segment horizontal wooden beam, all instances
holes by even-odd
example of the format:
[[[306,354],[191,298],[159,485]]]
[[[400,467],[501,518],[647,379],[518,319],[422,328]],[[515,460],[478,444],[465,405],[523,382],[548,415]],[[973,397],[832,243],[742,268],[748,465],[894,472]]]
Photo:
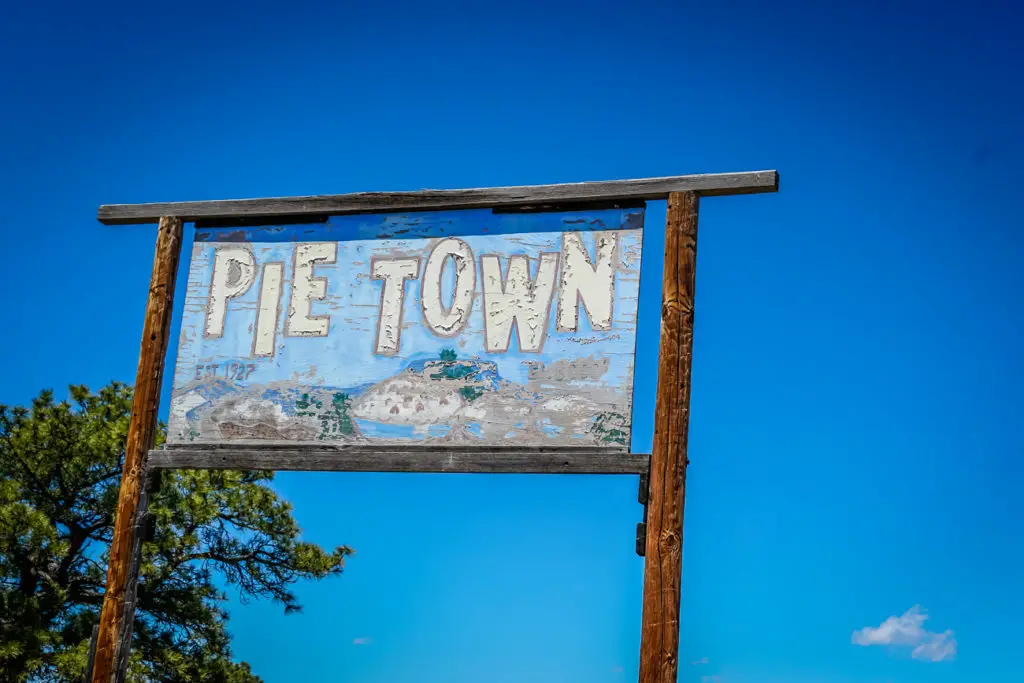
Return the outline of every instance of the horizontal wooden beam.
[[[580,204],[634,200],[663,200],[672,192],[693,191],[705,196],[730,195],[777,192],[779,180],[777,170],[733,173],[687,175],[624,180],[526,186],[446,190],[426,190],[406,192],[367,192],[347,194],[253,199],[108,205],[99,207],[98,220],[106,225],[157,223],[161,216],[174,216],[190,222],[245,218],[289,217],[296,219],[315,216],[402,211],[448,210],[478,208],[540,207],[559,204]]]
[[[628,452],[618,448],[572,447],[496,447],[326,446],[318,444],[307,446],[252,445],[236,446],[191,445],[171,446],[149,452],[148,467],[160,469],[250,469],[308,471],[490,473],[640,474],[648,472],[649,455]]]

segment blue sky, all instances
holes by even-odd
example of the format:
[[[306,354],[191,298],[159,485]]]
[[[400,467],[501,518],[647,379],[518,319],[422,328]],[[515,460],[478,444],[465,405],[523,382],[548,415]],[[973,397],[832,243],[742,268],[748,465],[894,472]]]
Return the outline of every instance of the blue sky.
[[[102,227],[93,218],[101,203],[540,183],[776,168],[783,174],[780,194],[704,200],[702,207],[679,680],[685,683],[930,683],[1019,680],[1024,603],[1021,402],[1024,269],[1017,160],[1022,156],[1021,11],[1009,2],[780,2],[771,3],[217,3],[23,3],[8,8],[0,25],[2,266],[5,365],[0,402],[26,402],[41,388],[133,380],[154,239],[153,227]],[[307,610],[298,617],[264,604],[233,608],[235,651],[269,681],[316,680],[358,683],[609,683],[636,680],[642,563],[633,553],[633,529],[640,517],[635,478],[288,473],[277,480],[310,539],[356,547],[346,575],[326,583],[299,586]],[[639,328],[635,449],[650,447],[659,289],[662,204],[648,206]],[[863,646],[859,642],[935,643],[955,632],[956,656],[937,663],[911,657],[913,646]],[[911,613],[893,629],[862,632],[917,605],[931,616],[924,624]]]

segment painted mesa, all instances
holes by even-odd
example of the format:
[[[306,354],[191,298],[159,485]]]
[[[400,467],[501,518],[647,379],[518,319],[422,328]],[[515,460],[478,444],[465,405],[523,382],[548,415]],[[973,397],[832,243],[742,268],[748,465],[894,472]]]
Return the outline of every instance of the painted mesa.
[[[628,447],[629,443],[643,217],[643,208],[563,213],[493,213],[489,210],[333,217],[324,223],[240,228],[197,229],[182,320],[169,425],[169,442],[390,444],[445,443]]]

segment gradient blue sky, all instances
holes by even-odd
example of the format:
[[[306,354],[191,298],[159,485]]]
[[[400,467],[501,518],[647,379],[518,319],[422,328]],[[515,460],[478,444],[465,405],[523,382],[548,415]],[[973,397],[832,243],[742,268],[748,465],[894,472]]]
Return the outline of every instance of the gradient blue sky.
[[[1024,512],[1020,384],[1024,239],[1020,210],[1022,10],[1008,2],[779,2],[615,3],[76,3],[9,3],[0,22],[0,180],[4,368],[0,402],[25,403],[41,388],[133,380],[155,231],[152,227],[101,227],[93,217],[102,203],[537,183],[776,168],[783,174],[780,194],[705,200],[702,206],[680,674],[682,683],[923,683],[1021,680],[1024,601]],[[636,478],[425,475],[287,474],[277,480],[311,540],[349,543],[358,550],[343,578],[298,588],[307,610],[293,617],[265,604],[233,608],[234,649],[270,682],[306,680],[363,683],[613,683],[636,679],[642,564],[633,551]],[[645,248],[635,449],[650,447],[661,256],[660,231],[649,228]],[[908,648],[860,647],[850,636],[919,604],[930,612],[929,631],[955,630],[957,657],[938,663],[911,659]],[[650,205],[648,227],[664,219],[663,205]]]

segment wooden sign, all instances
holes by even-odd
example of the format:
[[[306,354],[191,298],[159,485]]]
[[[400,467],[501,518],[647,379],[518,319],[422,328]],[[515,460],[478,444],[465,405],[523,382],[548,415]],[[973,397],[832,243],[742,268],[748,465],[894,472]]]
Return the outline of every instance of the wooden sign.
[[[186,468],[301,470],[640,474],[644,521],[638,525],[636,548],[645,559],[639,678],[642,683],[677,683],[683,518],[689,412],[698,208],[700,197],[777,192],[778,173],[762,171],[552,185],[101,206],[97,217],[105,224],[160,223],[102,612],[95,640],[91,683],[122,683],[126,677],[148,495],[161,469]],[[659,342],[653,450],[649,455],[630,452],[633,377],[644,210],[646,200],[668,200]],[[184,220],[196,223],[166,446],[152,451]]]
[[[337,216],[319,224],[201,229],[196,231],[179,342],[167,441],[171,444],[296,444],[629,446],[634,360],[644,209],[633,208],[529,214],[486,210]]]

